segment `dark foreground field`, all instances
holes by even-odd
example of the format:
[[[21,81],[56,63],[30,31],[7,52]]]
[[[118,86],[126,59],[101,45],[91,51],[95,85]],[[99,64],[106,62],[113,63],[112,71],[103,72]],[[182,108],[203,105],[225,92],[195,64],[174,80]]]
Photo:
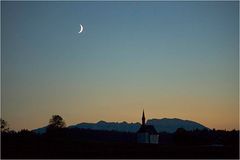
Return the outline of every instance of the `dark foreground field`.
[[[14,144],[10,144],[2,146],[2,158],[218,158],[238,158],[238,147],[228,146],[202,146],[180,145],[159,145],[127,143],[114,143],[108,142],[104,143],[96,142],[77,142],[53,143],[39,142],[35,144],[28,143]]]
[[[165,142],[165,144],[140,144],[136,143],[136,134],[127,133],[81,130],[71,130],[68,129],[62,130],[52,133],[48,133],[43,135],[37,135],[32,132],[25,131],[17,133],[10,133],[2,134],[1,138],[1,158],[9,158],[13,159],[18,158],[24,159],[29,158],[58,158],[56,159],[65,158],[119,158],[192,158],[209,158],[221,159],[224,158],[231,159],[229,158],[239,159],[238,132],[220,134],[218,133],[219,136],[214,136],[213,138],[209,138],[212,133],[203,136],[197,135],[195,139],[192,139],[190,135],[174,134],[164,135],[160,134],[160,142]],[[217,142],[223,144],[210,144],[214,142],[210,139],[217,139]]]

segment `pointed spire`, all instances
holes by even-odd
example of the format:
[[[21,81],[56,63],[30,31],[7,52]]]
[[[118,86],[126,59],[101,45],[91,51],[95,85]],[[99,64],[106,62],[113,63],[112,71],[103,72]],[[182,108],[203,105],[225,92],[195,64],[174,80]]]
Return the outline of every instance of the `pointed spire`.
[[[144,110],[143,108],[142,121],[142,125],[145,125],[145,117]]]

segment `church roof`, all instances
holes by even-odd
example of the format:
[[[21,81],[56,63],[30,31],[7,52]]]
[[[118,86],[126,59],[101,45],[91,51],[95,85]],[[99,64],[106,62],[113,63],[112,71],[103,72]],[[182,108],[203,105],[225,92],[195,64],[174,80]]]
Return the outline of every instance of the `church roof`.
[[[154,134],[158,134],[155,128],[153,127],[155,126],[149,125],[142,125],[138,131],[137,133],[145,133]]]

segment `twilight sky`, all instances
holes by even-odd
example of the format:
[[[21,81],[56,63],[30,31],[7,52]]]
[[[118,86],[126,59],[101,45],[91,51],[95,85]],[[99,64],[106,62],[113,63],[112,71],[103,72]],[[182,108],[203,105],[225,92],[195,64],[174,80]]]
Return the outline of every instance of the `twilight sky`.
[[[18,130],[23,128],[32,129],[47,125],[51,115],[58,114],[62,116],[68,125],[84,122],[96,122],[100,120],[111,121],[121,121],[136,122],[141,120],[141,114],[143,107],[147,118],[178,118],[196,121],[210,128],[225,129],[238,129],[239,108],[238,103],[238,34],[239,20],[238,1],[235,2],[1,2],[1,38],[2,42],[1,63],[2,84],[1,89],[2,117],[10,124],[10,128]],[[83,34],[78,34],[80,22],[84,27]]]

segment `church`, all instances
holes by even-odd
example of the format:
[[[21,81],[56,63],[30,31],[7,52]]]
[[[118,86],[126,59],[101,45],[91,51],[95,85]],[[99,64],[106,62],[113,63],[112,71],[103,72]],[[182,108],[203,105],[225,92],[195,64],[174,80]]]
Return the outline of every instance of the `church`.
[[[142,124],[140,128],[137,133],[137,142],[140,143],[158,144],[159,138],[159,136],[155,128],[153,127],[155,126],[150,125],[146,125],[145,122],[145,116],[144,111],[143,109],[142,120]]]

